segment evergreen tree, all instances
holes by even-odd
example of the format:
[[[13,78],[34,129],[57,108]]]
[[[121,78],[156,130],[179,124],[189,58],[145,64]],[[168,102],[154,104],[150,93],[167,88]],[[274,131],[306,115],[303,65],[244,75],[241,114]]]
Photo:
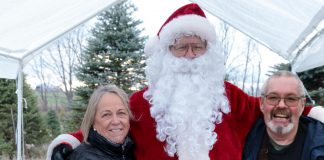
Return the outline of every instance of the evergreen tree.
[[[269,68],[273,69],[271,70],[273,71],[269,71],[269,73],[265,75],[269,76],[278,71],[283,70],[287,71],[291,71],[291,67],[290,63],[282,63],[275,65]]]
[[[7,145],[1,147],[5,150],[1,150],[3,155],[8,155],[11,159],[15,153],[16,146],[15,145],[15,138],[16,116],[17,100],[15,92],[16,88],[15,81],[6,79],[0,79],[0,129],[2,133],[2,138]]]
[[[60,125],[57,114],[56,113],[53,109],[50,109],[47,113],[47,125],[49,130],[49,134],[52,140],[54,138],[61,133]]]
[[[12,150],[12,146],[5,141],[4,133],[2,132],[0,132],[0,158],[1,160],[1,155],[3,155],[7,153],[11,150]]]
[[[319,67],[309,70],[299,73],[298,74],[301,80],[302,80],[305,87],[308,91],[313,100],[315,100],[315,104],[318,105],[324,106],[324,66],[320,67]]]
[[[65,131],[74,130],[80,126],[85,108],[89,98],[94,89],[98,86],[110,83],[114,84],[124,89],[127,93],[131,93],[134,87],[140,88],[143,84],[144,74],[144,53],[143,55],[144,42],[146,38],[140,35],[142,31],[137,26],[142,23],[140,20],[134,20],[132,17],[132,13],[137,10],[134,5],[127,1],[120,2],[98,16],[98,20],[95,26],[92,30],[92,35],[88,40],[87,46],[82,56],[83,63],[77,68],[76,77],[86,85],[76,88],[76,99],[80,101],[74,103],[71,114],[66,119],[69,126],[65,126]]]
[[[6,149],[1,151],[10,156],[8,157],[14,157],[16,148],[15,140],[15,136],[17,113],[17,95],[15,94],[16,88],[16,80],[0,79],[0,128],[1,132],[3,132],[1,136],[7,145],[3,147]],[[37,108],[37,101],[36,97],[28,84],[24,80],[23,85],[23,96],[27,103],[27,108],[23,106],[23,136],[25,144],[31,144],[36,146],[41,144],[45,141],[47,133],[44,125],[44,121],[39,112]],[[26,148],[25,153],[32,155],[31,153],[32,151]]]

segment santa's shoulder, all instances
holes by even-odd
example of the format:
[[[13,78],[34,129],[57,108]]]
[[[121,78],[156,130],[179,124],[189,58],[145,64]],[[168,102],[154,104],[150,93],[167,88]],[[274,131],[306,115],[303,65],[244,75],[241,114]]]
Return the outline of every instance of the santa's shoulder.
[[[143,108],[147,108],[149,105],[148,101],[144,98],[144,94],[147,89],[147,87],[139,91],[135,92],[130,96],[129,101],[131,109],[133,112],[137,110],[142,110]]]
[[[240,88],[239,88],[235,85],[230,82],[226,81],[224,81],[224,85],[226,90],[228,89],[231,90],[233,89],[238,90],[236,89],[240,90]]]
[[[143,98],[144,92],[149,88],[146,87],[142,89],[133,93],[130,97],[130,103],[132,103],[134,101],[138,101],[143,99],[144,101],[144,96]]]
[[[243,95],[247,94],[243,92],[244,91],[240,89],[240,88],[233,84],[227,81],[224,81],[224,85],[227,96],[229,96],[233,94],[245,94]]]

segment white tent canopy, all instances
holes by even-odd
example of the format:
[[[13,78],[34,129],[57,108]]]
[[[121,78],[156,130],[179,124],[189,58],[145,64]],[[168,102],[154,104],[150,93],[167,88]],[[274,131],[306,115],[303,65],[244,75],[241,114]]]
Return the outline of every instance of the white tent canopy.
[[[18,160],[22,159],[22,94],[22,71],[25,65],[44,48],[57,39],[68,32],[97,15],[99,13],[120,0],[2,0],[0,3],[0,78],[18,79],[17,84],[18,107],[17,114],[17,130],[16,134],[17,152],[17,158]]]
[[[17,78],[17,73],[20,61],[23,66],[45,47],[52,42],[64,34],[90,19],[117,1],[115,0],[39,0],[2,0],[0,3],[0,78],[6,78],[13,79]]]
[[[190,0],[197,3],[203,8],[215,16],[229,24],[270,49],[292,63],[293,70],[299,72],[324,65],[324,60],[318,57],[324,57],[324,0],[225,0]]]

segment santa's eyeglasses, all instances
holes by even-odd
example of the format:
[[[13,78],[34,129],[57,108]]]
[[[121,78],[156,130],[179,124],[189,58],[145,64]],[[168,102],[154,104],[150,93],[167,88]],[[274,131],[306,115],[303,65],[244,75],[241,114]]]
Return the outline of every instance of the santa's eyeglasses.
[[[297,96],[293,95],[284,97],[280,97],[279,95],[268,94],[270,95],[263,95],[264,99],[265,97],[265,102],[270,105],[278,105],[283,98],[285,104],[290,107],[296,107],[299,103],[302,98],[305,98],[302,96]]]
[[[187,54],[189,50],[189,49],[196,55],[200,55],[205,53],[206,51],[207,43],[205,42],[201,42],[203,43],[196,43],[176,44],[170,46],[170,50],[177,56],[183,56]]]

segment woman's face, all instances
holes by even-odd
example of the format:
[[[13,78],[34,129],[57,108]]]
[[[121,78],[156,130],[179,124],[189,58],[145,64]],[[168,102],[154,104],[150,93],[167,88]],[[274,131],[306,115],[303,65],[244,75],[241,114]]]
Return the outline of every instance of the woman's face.
[[[119,143],[119,144],[123,143],[129,131],[130,125],[130,121],[129,114],[126,109],[126,105],[125,107],[120,98],[120,97],[113,93],[105,93],[101,98],[96,109],[96,111],[94,123],[93,127],[97,130],[97,132],[103,136],[107,139],[115,143]]]

